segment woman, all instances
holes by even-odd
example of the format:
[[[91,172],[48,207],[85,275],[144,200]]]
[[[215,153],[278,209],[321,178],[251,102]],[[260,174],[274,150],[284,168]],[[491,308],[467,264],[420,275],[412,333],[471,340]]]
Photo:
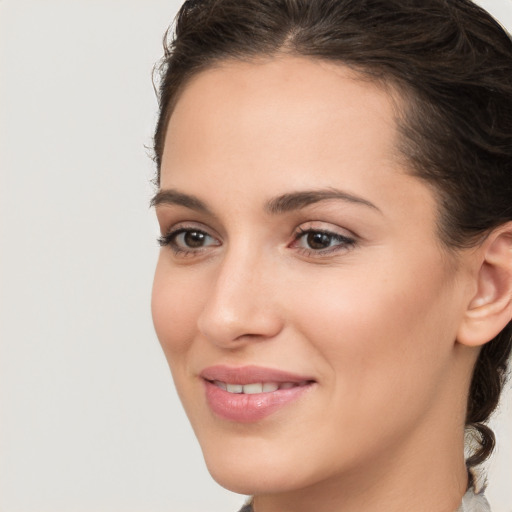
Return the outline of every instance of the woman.
[[[222,486],[254,497],[244,510],[259,512],[341,511],[352,512],[488,510],[488,503],[476,487],[471,470],[491,454],[495,438],[485,423],[497,404],[511,351],[512,286],[512,41],[490,16],[468,0],[207,0],[185,3],[178,16],[175,36],[168,44],[161,68],[160,113],[155,135],[158,192],[153,200],[161,230],[161,251],[155,275],[152,308],[156,331],[169,363],[182,402],[201,445],[209,471]],[[470,455],[464,458],[464,430],[475,433]]]

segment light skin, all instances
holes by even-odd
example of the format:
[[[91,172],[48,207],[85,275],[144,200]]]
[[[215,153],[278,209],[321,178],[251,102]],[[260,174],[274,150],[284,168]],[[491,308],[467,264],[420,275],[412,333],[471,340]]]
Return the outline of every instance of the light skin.
[[[176,387],[202,448],[209,471],[220,484],[236,492],[255,495],[255,512],[404,512],[454,512],[468,485],[463,455],[465,406],[472,370],[481,346],[499,332],[511,317],[510,225],[494,231],[480,246],[455,253],[444,248],[437,233],[438,208],[434,191],[413,175],[397,151],[396,104],[389,92],[341,66],[290,55],[249,62],[227,62],[200,73],[185,87],[172,114],[167,131],[156,210],[165,244],[162,248],[155,275],[152,309],[156,331],[170,366]],[[219,417],[209,409],[200,372],[211,365],[257,365],[314,377],[314,383],[302,397],[258,422],[240,423]]]

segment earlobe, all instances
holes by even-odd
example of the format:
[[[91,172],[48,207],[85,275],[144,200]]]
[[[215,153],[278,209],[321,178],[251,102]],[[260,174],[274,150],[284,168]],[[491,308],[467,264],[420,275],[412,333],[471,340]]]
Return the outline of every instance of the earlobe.
[[[501,332],[512,319],[512,221],[493,230],[482,244],[477,254],[480,259],[478,263],[478,271],[475,277],[477,281],[476,292],[469,303],[459,330],[457,339],[459,343],[469,346],[480,346],[490,341]]]

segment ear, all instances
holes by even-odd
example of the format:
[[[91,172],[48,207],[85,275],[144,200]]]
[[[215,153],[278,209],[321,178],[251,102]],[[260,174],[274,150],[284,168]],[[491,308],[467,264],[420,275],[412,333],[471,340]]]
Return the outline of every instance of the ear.
[[[465,312],[463,320],[459,328],[457,340],[462,344],[475,347],[480,346],[490,341],[501,332],[512,319],[512,222],[508,222],[492,231],[475,253],[478,260],[477,272],[475,276],[476,282],[476,293],[471,299]]]

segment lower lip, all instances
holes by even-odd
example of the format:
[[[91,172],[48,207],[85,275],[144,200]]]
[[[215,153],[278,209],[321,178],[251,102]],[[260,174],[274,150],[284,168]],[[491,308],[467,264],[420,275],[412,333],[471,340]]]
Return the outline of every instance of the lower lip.
[[[219,417],[232,421],[242,423],[250,423],[260,421],[287,405],[293,402],[299,398],[305,393],[311,389],[313,383],[272,392],[252,394],[234,393],[230,393],[220,388],[209,381],[205,380],[206,398],[210,409]]]

